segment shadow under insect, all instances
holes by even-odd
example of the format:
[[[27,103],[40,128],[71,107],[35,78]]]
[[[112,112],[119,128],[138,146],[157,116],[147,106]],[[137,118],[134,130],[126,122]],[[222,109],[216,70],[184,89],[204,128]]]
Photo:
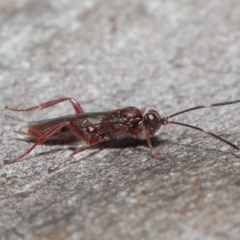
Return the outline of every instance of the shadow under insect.
[[[89,148],[93,149],[114,148],[127,148],[132,147],[143,146],[148,147],[148,145],[145,139],[138,138],[138,139],[133,138],[129,137],[125,137],[121,138],[118,138],[109,140],[102,142],[97,143],[93,145],[89,145]],[[71,145],[67,148],[71,150],[76,150],[82,143],[83,142],[73,135],[67,137],[59,139],[55,139],[47,140],[43,143],[40,145],[48,145],[52,146],[57,145],[64,146],[69,145]],[[152,138],[151,136],[152,147],[156,147],[164,143],[170,142],[168,141],[170,140],[162,139],[158,136],[153,136]],[[37,139],[32,137],[27,136],[26,138],[15,138],[16,140],[31,143],[36,143]],[[59,150],[61,149],[60,147]]]

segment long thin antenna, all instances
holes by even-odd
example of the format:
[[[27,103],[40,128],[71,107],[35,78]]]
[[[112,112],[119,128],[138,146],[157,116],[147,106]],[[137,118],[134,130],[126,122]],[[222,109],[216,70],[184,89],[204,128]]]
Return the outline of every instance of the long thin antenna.
[[[198,106],[184,110],[173,114],[166,117],[165,118],[165,119],[169,119],[178,115],[191,111],[204,108],[209,108],[213,107],[226,105],[235,104],[240,102],[240,100],[236,100],[234,101],[224,102],[212,104],[210,105],[204,105]]]
[[[238,150],[240,150],[239,147],[232,143],[228,141],[213,133],[198,127],[192,125],[186,124],[180,122],[170,121],[165,122],[167,123],[181,125],[187,127],[195,129],[205,133],[212,136],[225,143]],[[240,100],[236,101],[234,102],[239,102]],[[213,106],[219,106],[217,105],[213,104],[215,105]],[[229,103],[232,104],[234,103]],[[225,105],[224,103],[223,105]]]

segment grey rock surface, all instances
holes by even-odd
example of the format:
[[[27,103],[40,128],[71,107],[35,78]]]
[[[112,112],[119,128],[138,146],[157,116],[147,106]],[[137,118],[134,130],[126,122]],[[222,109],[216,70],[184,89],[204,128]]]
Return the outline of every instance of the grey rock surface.
[[[10,165],[3,165],[3,160],[13,158],[21,154],[33,144],[23,141],[25,137],[13,131],[27,131],[27,122],[72,114],[73,110],[69,103],[63,103],[48,109],[34,111],[30,113],[18,113],[4,110],[5,106],[24,108],[34,106],[46,101],[65,96],[77,99],[86,112],[103,111],[129,106],[158,110],[163,117],[192,106],[231,100],[240,99],[240,1],[198,0],[194,1],[124,0],[36,1],[32,0],[6,1],[0,0],[0,107],[1,111],[0,160],[0,200],[0,239],[183,239],[240,239],[240,163],[239,152],[212,137],[196,131],[173,125],[163,126],[153,140],[154,149],[165,161],[158,161],[153,158],[143,136],[139,141],[123,140],[112,142],[88,149],[78,155],[57,173],[48,174],[47,169],[60,161],[72,152],[68,145],[40,145],[20,162]],[[205,128],[240,146],[240,104],[210,109],[200,110],[179,116],[176,120]]]

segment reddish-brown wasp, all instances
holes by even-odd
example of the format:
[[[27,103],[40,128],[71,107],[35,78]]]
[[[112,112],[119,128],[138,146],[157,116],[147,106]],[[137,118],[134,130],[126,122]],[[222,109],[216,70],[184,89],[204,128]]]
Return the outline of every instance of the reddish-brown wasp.
[[[234,148],[239,150],[239,147],[215,134],[198,127],[174,121],[169,121],[172,117],[198,109],[214,107],[239,103],[240,100],[219,103],[208,105],[203,105],[187,109],[162,118],[157,111],[153,110],[146,111],[145,107],[140,110],[135,107],[127,107],[115,110],[104,112],[85,113],[79,103],[75,100],[71,98],[60,98],[26,109],[6,108],[12,111],[20,111],[27,112],[36,109],[43,109],[65,101],[70,101],[75,111],[75,114],[29,123],[27,135],[35,138],[36,142],[31,147],[18,157],[10,160],[4,160],[4,164],[10,164],[18,161],[28,154],[38,145],[50,140],[55,140],[63,138],[67,136],[74,136],[86,143],[82,145],[70,154],[68,158],[65,159],[58,164],[49,169],[49,172],[53,172],[59,169],[76,154],[82,151],[91,145],[101,142],[110,140],[114,138],[119,138],[127,136],[138,138],[142,132],[144,133],[148,144],[151,149],[153,157],[159,160],[163,159],[155,154],[151,142],[150,137],[159,129],[161,125],[174,124],[180,125],[198,130],[210,135],[229,145]]]

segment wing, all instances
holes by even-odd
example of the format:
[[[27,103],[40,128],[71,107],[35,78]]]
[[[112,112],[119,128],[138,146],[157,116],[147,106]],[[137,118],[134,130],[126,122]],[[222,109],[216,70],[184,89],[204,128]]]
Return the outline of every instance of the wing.
[[[31,137],[37,138],[41,136],[50,130],[54,127],[61,123],[70,121],[74,123],[80,129],[85,133],[83,134],[90,134],[86,132],[87,127],[108,126],[122,124],[124,124],[118,116],[116,115],[114,109],[113,111],[99,112],[88,113],[80,114],[76,114],[63,116],[56,118],[48,119],[37,121],[31,122],[28,126],[29,129],[28,132]],[[68,126],[64,126],[50,137],[49,140],[62,140],[67,139],[72,137],[73,135]]]

